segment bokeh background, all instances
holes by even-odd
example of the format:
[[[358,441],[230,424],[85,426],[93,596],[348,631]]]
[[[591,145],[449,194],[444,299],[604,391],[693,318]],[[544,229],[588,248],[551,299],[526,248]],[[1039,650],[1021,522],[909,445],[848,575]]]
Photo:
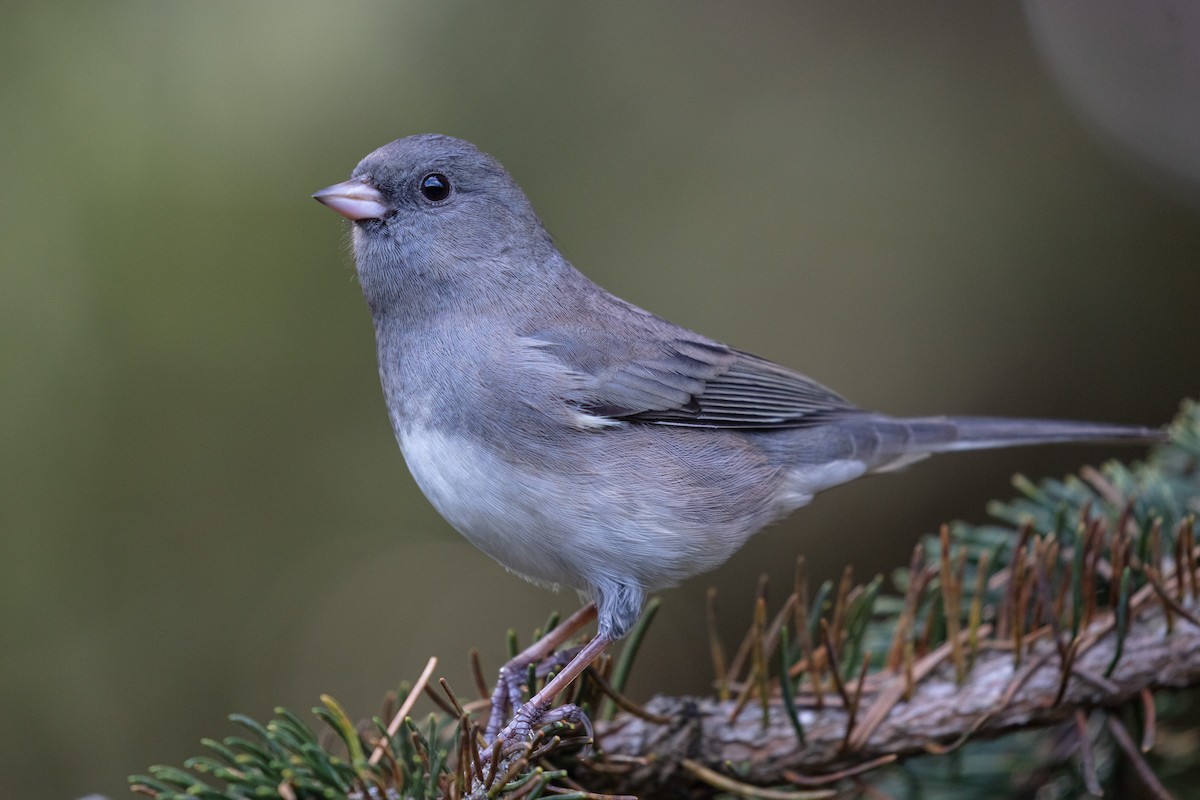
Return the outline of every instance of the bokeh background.
[[[690,3],[200,2],[8,3],[0,39],[0,795],[22,799],[124,794],[125,775],[196,754],[200,737],[230,734],[229,711],[265,717],[276,704],[306,710],[326,691],[362,717],[436,653],[451,684],[467,689],[467,649],[478,646],[489,669],[499,665],[510,625],[527,632],[577,600],[522,584],[461,540],[418,495],[392,439],[377,382],[372,332],[349,262],[345,224],[308,195],[346,177],[361,155],[398,136],[435,130],[472,139],[513,171],[572,261],[607,288],[664,316],[807,372],[865,406],[905,415],[937,412],[1053,416],[1158,424],[1169,420],[1181,396],[1197,394],[1200,240],[1197,11],[1160,2],[1019,4]],[[704,691],[710,678],[702,609],[705,588],[718,586],[726,638],[740,634],[760,572],[786,586],[796,553],[806,553],[816,581],[850,564],[864,577],[904,563],[913,541],[945,519],[983,519],[986,499],[1008,495],[1011,473],[1059,474],[1118,453],[1089,446],[955,456],[834,491],[749,545],[722,569],[670,592],[635,673],[632,694]]]

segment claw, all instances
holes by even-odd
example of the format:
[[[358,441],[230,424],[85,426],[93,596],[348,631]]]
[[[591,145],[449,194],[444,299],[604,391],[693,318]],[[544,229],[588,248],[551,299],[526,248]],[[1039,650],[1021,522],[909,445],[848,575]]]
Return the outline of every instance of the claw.
[[[595,739],[594,729],[589,717],[577,706],[573,704],[565,704],[549,711],[545,714],[540,722],[540,726],[555,725],[565,725],[571,728],[581,727],[586,738],[578,755],[578,759],[585,759],[590,755]]]
[[[572,704],[553,707],[554,699],[601,654],[609,642],[609,638],[597,636],[581,648],[570,648],[556,653],[557,649],[595,616],[595,606],[590,604],[502,667],[491,700],[491,709],[485,734],[488,742],[502,741],[501,750],[507,754],[524,745],[536,731],[558,723],[582,727],[587,737],[585,756],[595,737],[590,721],[582,710]],[[559,670],[530,700],[523,702],[531,664],[536,677],[544,677]],[[510,708],[513,712],[512,718],[504,724]]]
[[[552,708],[538,708],[531,702],[519,707],[509,722],[499,734],[499,738],[503,741],[502,751],[507,753],[524,745],[533,735],[536,730],[548,731],[553,726],[564,726],[571,729],[582,728],[585,736],[583,749],[579,757],[584,758],[590,753],[594,739],[594,729],[588,716],[575,704],[566,704]]]

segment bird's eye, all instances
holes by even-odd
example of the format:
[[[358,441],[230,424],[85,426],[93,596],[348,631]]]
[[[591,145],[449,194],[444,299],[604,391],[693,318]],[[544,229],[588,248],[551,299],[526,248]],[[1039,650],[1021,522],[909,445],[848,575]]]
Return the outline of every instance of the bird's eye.
[[[451,185],[449,180],[444,174],[438,173],[430,173],[422,178],[420,182],[420,190],[423,196],[431,202],[439,202],[444,200],[451,194]]]

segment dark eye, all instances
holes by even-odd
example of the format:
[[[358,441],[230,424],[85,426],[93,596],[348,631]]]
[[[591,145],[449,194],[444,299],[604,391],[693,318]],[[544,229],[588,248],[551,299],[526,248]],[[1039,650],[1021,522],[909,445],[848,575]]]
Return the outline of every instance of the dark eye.
[[[420,184],[420,190],[423,196],[431,202],[439,202],[444,200],[451,194],[451,185],[449,180],[444,174],[438,173],[430,173],[421,179]]]

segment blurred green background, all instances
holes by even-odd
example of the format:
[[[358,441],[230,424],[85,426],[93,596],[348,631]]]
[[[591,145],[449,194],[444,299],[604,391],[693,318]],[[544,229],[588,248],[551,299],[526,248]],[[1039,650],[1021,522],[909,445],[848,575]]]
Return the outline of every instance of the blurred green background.
[[[525,585],[459,539],[417,493],[393,441],[377,382],[372,330],[352,273],[344,223],[308,195],[346,177],[361,156],[395,137],[432,130],[467,137],[502,160],[525,188],[569,259],[607,288],[670,319],[805,371],[865,406],[905,415],[936,412],[1052,416],[1159,424],[1169,419],[1182,395],[1196,395],[1200,219],[1192,185],[1090,124],[1086,108],[1062,92],[1022,9],[1011,4],[831,4],[351,2],[115,2],[8,4],[0,32],[0,599],[0,795],[22,799],[123,793],[125,775],[196,754],[200,737],[229,734],[228,712],[265,716],[277,704],[305,710],[327,691],[361,717],[435,653],[451,683],[466,692],[468,648],[478,645],[490,670],[500,664],[507,627],[528,631],[577,599]],[[946,518],[982,519],[987,498],[1008,495],[1012,472],[1059,474],[1118,452],[1093,446],[955,456],[832,492],[748,546],[725,567],[667,594],[631,691],[704,691],[710,677],[702,611],[705,587],[719,586],[726,637],[741,633],[759,572],[787,583],[796,553],[807,553],[815,581],[851,562],[862,577],[903,563],[914,540]]]

